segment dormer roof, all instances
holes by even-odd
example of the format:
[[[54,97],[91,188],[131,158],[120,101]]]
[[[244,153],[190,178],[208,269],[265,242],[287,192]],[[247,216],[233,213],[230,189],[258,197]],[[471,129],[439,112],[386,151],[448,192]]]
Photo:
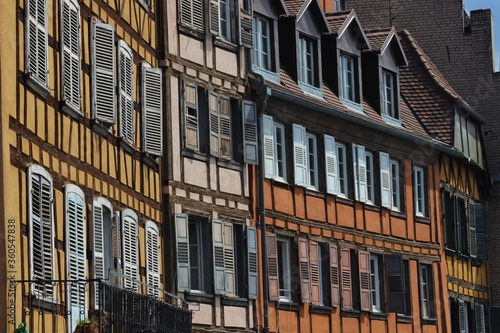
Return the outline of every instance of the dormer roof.
[[[296,18],[296,21],[300,21],[304,13],[309,9],[314,10],[314,15],[316,15],[318,19],[318,23],[322,25],[322,30],[323,28],[325,32],[329,32],[329,26],[327,22],[326,18],[321,6],[318,2],[318,0],[283,0],[285,7],[288,12],[287,16]]]
[[[360,48],[372,49],[370,43],[367,37],[354,9],[349,12],[343,12],[327,13],[326,18],[332,35],[335,35],[340,38],[348,28],[355,26],[359,29],[356,31],[361,34],[362,39],[358,41],[363,43]]]
[[[371,51],[379,53],[380,55],[384,55],[385,51],[391,46],[395,51],[394,53],[398,60],[400,65],[408,66],[408,62],[402,46],[399,40],[396,29],[394,27],[390,28],[381,28],[366,30],[365,32],[371,46]]]

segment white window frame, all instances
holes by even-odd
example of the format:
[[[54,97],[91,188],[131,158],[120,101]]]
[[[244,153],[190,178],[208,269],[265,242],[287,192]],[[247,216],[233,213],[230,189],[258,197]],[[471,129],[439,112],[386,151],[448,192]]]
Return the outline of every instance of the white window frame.
[[[279,301],[281,302],[288,303],[292,302],[291,281],[291,277],[290,256],[291,252],[290,245],[290,240],[287,238],[277,237],[276,240],[277,244],[278,254],[277,252],[279,267],[281,263],[282,270],[278,270],[278,274],[280,282],[283,281],[283,284],[279,283]]]
[[[339,69],[339,81],[340,79],[339,90],[340,98],[344,101],[351,102],[349,103],[359,104],[356,100],[356,63],[353,56],[342,53],[340,54]],[[349,65],[352,68],[349,71]],[[348,85],[350,80],[351,86]]]
[[[346,198],[348,197],[348,186],[347,163],[347,149],[345,144],[336,142],[335,147],[337,155],[337,159],[338,181],[338,196]]]
[[[233,0],[219,0],[219,35],[228,41],[232,43],[232,22],[231,7],[233,3]],[[224,28],[225,25],[225,30]]]
[[[401,211],[401,207],[400,184],[400,174],[399,161],[390,158],[389,163],[391,182],[391,208],[396,211]]]
[[[275,174],[273,179],[283,182],[286,182],[286,153],[285,130],[285,126],[280,123],[273,122],[274,146],[275,156]],[[280,160],[279,156],[281,154],[282,158]]]
[[[136,213],[128,208],[121,212],[122,244],[122,249],[123,275],[127,277],[124,281],[124,287],[136,291],[138,290],[138,284],[135,282],[139,280],[139,264],[140,258],[138,245],[139,241],[138,218]]]
[[[302,84],[311,86],[315,87],[315,75],[316,77],[315,69],[315,54],[314,41],[310,38],[303,36],[299,36],[299,80]]]
[[[381,307],[380,300],[381,302],[380,293],[381,293],[380,286],[379,258],[379,256],[370,253],[370,272],[371,292],[372,312],[381,312]]]
[[[184,97],[185,119],[185,143],[187,148],[193,149],[198,151],[200,146],[199,125],[199,119],[198,96],[198,90],[196,85],[190,84],[185,84],[184,91]],[[191,132],[196,139],[196,143],[189,142],[189,138]]]
[[[425,199],[426,195],[426,191],[425,172],[424,168],[415,165],[413,169],[414,173],[414,206],[416,216],[422,217],[426,217],[426,201]]]
[[[420,290],[421,306],[421,310],[422,318],[433,318],[431,312],[431,308],[434,301],[434,295],[431,295],[432,288],[429,286],[434,282],[428,278],[432,278],[432,265],[422,264],[420,266]]]
[[[398,97],[397,73],[392,72],[382,68],[382,93],[382,116],[386,121],[391,123],[400,124]]]
[[[307,186],[311,189],[318,190],[318,174],[319,170],[318,169],[317,146],[317,142],[316,135],[306,132],[306,139],[307,145],[306,143],[307,159]],[[312,146],[312,152],[311,149],[311,144]]]
[[[373,153],[369,151],[365,151],[366,169],[366,203],[374,205],[375,203],[375,184],[374,179],[375,181],[374,174],[375,170],[374,169],[374,155]]]
[[[254,41],[253,58],[253,64],[256,69],[272,72],[272,63],[271,40],[271,24],[270,20],[263,18],[259,16],[254,16],[253,19]],[[263,32],[267,30],[267,35]]]

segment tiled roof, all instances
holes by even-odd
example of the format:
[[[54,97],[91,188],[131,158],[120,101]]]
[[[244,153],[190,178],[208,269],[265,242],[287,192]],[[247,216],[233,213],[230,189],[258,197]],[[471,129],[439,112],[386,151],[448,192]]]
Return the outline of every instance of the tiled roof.
[[[365,30],[365,33],[370,43],[372,50],[376,51],[380,51],[382,47],[387,39],[390,32],[391,32],[392,28],[377,28],[379,29],[375,29]]]
[[[344,12],[326,13],[325,15],[326,17],[332,33],[334,34],[338,33],[338,32],[350,13],[346,11]]]
[[[296,16],[298,12],[299,12],[306,1],[307,0],[284,0],[285,5],[287,8],[290,16]]]

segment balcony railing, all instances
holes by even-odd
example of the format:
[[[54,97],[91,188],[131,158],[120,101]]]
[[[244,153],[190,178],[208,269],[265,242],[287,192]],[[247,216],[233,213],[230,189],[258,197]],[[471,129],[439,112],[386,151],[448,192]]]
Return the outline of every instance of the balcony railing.
[[[13,332],[20,323],[24,323],[30,332],[45,333],[73,333],[78,323],[85,321],[90,321],[99,329],[98,333],[133,333],[146,332],[169,333],[186,333],[192,331],[192,313],[185,308],[165,302],[167,297],[174,296],[137,281],[133,281],[133,288],[127,289],[102,280],[54,280],[50,281],[28,280],[10,281],[9,294],[9,332]],[[137,291],[147,291],[148,293],[141,293]]]

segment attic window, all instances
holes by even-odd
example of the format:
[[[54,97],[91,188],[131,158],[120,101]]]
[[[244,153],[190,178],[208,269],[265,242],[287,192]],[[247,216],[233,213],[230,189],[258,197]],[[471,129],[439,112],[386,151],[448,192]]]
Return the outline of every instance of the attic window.
[[[320,86],[320,77],[318,66],[318,51],[317,40],[301,35],[299,38],[299,69],[298,82],[303,91],[317,97],[322,97],[322,94]]]
[[[396,122],[399,126],[400,122],[398,100],[398,93],[397,74],[393,72],[384,69],[382,70],[381,95],[381,103],[382,117],[388,122]]]

